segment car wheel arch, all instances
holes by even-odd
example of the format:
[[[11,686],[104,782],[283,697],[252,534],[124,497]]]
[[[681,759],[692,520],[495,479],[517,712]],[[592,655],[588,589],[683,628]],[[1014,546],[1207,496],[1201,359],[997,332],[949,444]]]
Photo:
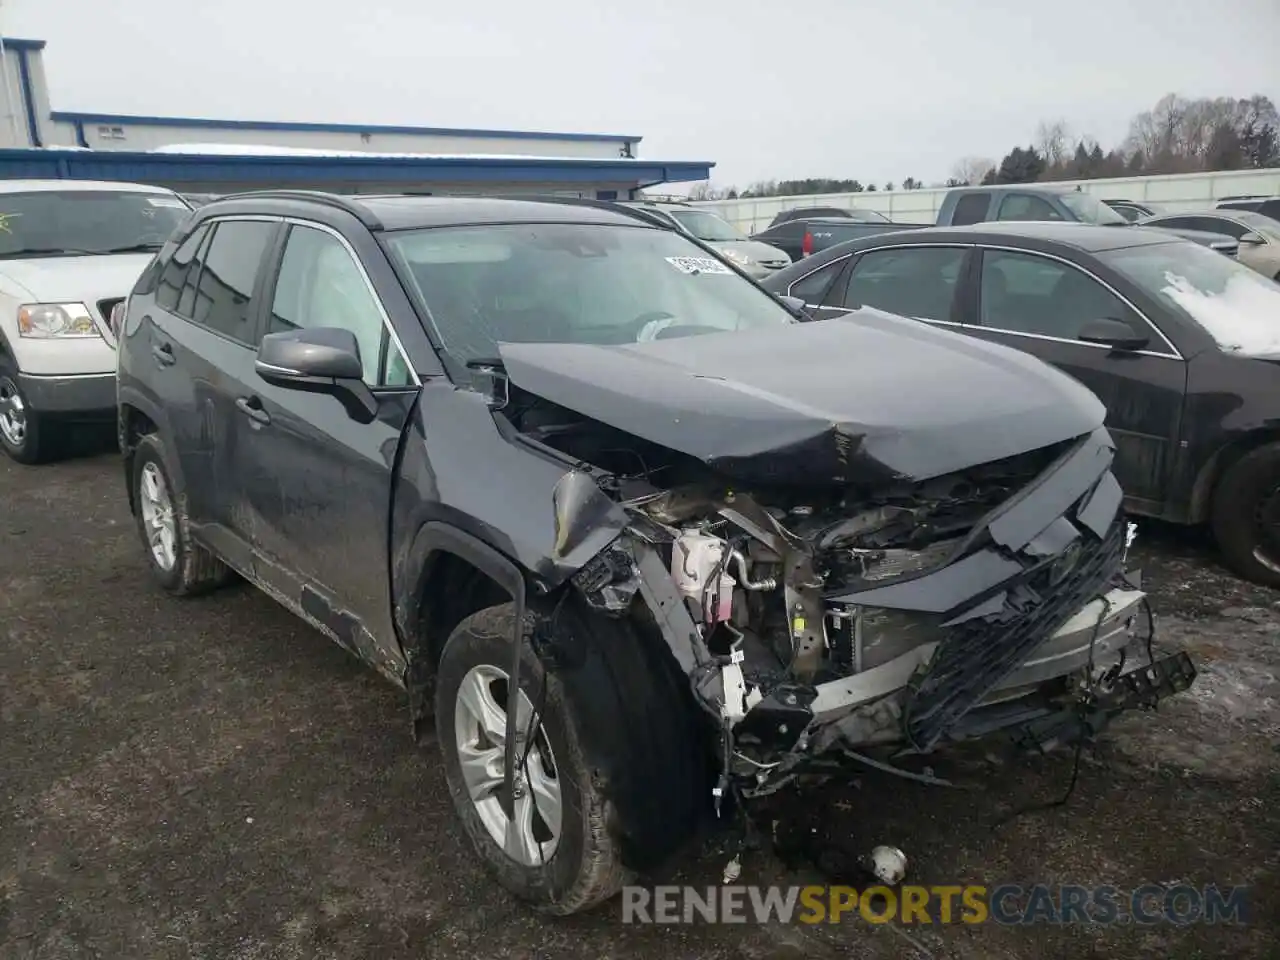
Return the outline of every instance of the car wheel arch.
[[[418,530],[395,579],[395,618],[405,659],[405,680],[415,738],[420,739],[432,716],[436,669],[447,639],[457,625],[482,608],[513,601],[517,608],[516,624],[523,624],[527,583],[525,575],[514,561],[477,537],[447,522],[429,521]]]
[[[131,400],[119,402],[117,408],[117,442],[123,461],[130,510],[133,514],[137,508],[135,492],[132,483],[132,468],[134,451],[142,437],[151,434],[163,434],[162,425],[166,422],[158,409],[148,409],[149,405]],[[166,465],[177,489],[185,489],[185,481],[181,471],[181,464],[177,457],[169,456]]]
[[[1280,441],[1280,426],[1266,426],[1253,429],[1218,448],[1200,467],[1192,488],[1188,518],[1190,523],[1202,523],[1208,521],[1214,493],[1221,480],[1235,463],[1252,451],[1270,442]]]

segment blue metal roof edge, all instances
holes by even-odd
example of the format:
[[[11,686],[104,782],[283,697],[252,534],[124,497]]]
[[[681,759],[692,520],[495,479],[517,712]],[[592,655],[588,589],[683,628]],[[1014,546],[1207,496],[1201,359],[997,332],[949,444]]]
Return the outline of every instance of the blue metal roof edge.
[[[437,157],[272,155],[265,156],[152,153],[45,149],[0,149],[0,178],[38,178],[135,181],[139,182],[232,181],[340,180],[362,175],[389,181],[430,179],[440,181],[575,181],[593,173],[619,175],[621,180],[649,185],[709,179],[713,161],[671,161],[612,158]]]
[[[26,51],[38,51],[43,50],[46,46],[46,41],[42,40],[28,39],[9,37],[2,37],[0,41],[6,49],[17,51],[21,50]]]
[[[307,132],[442,135],[535,140],[559,140],[575,142],[620,142],[635,144],[643,140],[640,136],[585,133],[567,133],[394,125],[244,120],[221,120],[209,118],[142,116],[65,111],[52,111],[51,118],[55,121],[79,123],[126,124],[193,128]]]

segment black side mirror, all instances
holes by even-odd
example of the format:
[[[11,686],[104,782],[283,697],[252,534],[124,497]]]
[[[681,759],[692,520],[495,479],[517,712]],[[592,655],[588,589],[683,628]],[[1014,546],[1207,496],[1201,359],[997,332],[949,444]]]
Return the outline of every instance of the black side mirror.
[[[1129,321],[1111,318],[1100,318],[1084,324],[1077,335],[1077,339],[1085,342],[1105,345],[1117,350],[1132,351],[1143,349],[1149,342],[1149,336],[1137,330]]]
[[[810,317],[805,301],[799,298],[779,293],[774,295],[788,310],[802,319],[809,319]]]
[[[352,418],[362,423],[369,423],[376,417],[379,402],[363,379],[363,370],[358,343],[352,331],[340,328],[311,328],[264,335],[259,347],[254,370],[267,382],[283,388],[331,395],[338,399]]]

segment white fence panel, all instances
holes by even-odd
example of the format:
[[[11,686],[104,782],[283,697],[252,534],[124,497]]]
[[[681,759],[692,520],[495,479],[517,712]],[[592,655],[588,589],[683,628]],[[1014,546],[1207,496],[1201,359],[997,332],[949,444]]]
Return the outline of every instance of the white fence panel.
[[[1080,186],[1083,191],[1107,199],[1147,200],[1177,211],[1208,207],[1224,197],[1248,194],[1280,195],[1280,167],[1261,170],[1231,171],[1059,182],[1044,185]],[[707,201],[697,201],[697,205],[712,209],[744,231],[752,233],[765,229],[778,212],[800,206],[829,206],[845,209],[864,209],[876,211],[898,222],[911,223],[934,223],[947,188],[906,191],[849,193]]]

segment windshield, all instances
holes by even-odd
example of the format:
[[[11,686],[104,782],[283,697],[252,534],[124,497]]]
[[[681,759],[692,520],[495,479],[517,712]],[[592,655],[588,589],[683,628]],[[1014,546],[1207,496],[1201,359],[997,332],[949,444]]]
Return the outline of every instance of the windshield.
[[[775,299],[676,232],[651,228],[592,224],[503,224],[482,226],[436,228],[390,233],[387,240],[398,269],[432,320],[445,349],[459,361],[495,358],[499,342],[548,342],[590,344],[627,344],[657,339],[776,327],[796,322],[793,316]]]
[[[1110,207],[1093,196],[1082,192],[1067,192],[1060,195],[1063,204],[1082,222],[1097,224],[1126,224],[1130,222]]]
[[[738,241],[748,239],[741,231],[717,215],[703,211],[672,210],[669,214],[695,237],[705,242],[728,241]]]
[[[0,258],[13,259],[30,256],[82,255],[159,249],[179,222],[189,213],[189,208],[180,198],[169,194],[97,190],[38,191],[0,194]]]
[[[1132,247],[1098,253],[1098,257],[1166,304],[1180,309],[1210,334],[1223,350],[1247,355],[1280,355],[1280,285],[1229,257],[1193,242],[1184,241]]]

